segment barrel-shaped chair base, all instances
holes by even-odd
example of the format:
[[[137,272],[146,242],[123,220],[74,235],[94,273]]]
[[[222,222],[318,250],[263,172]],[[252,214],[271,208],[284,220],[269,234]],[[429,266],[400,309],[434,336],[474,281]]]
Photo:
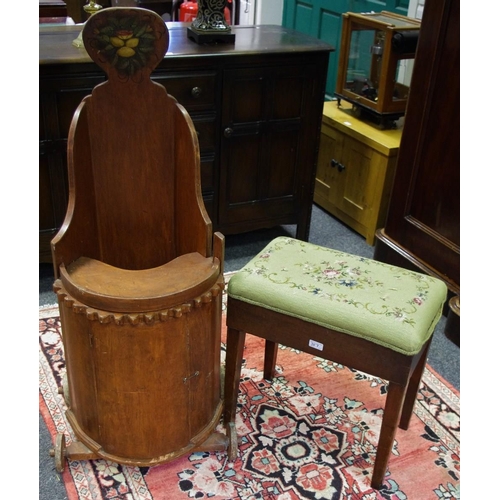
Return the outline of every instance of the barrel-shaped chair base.
[[[65,447],[64,456],[74,459],[101,458],[128,465],[151,466],[166,462],[193,451],[225,450],[229,439],[223,434],[215,431],[222,414],[220,354],[220,317],[223,282],[218,282],[200,295],[169,310],[129,314],[98,310],[87,306],[71,296],[59,280],[55,285],[58,297],[66,365],[67,388],[65,392],[65,400],[68,406],[66,416],[78,442]],[[55,450],[55,456],[61,455],[61,450]]]

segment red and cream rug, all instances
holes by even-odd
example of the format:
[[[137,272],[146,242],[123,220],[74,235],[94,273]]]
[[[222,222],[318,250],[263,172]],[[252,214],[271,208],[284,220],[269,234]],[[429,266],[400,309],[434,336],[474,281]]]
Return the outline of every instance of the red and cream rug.
[[[377,492],[369,486],[386,392],[385,381],[331,362],[287,348],[279,350],[277,363],[278,375],[271,384],[262,379],[264,341],[247,334],[240,390],[237,431],[241,441],[237,460],[229,463],[225,453],[195,453],[153,468],[123,466],[103,460],[68,462],[62,476],[70,500],[96,499],[157,500],[205,499],[222,500],[295,500],[299,499],[404,500],[459,499],[460,447],[459,393],[429,367],[425,371],[409,431],[398,430],[383,489]],[[40,411],[53,438],[60,432],[64,433],[68,445],[75,437],[65,418],[65,403],[58,390],[65,367],[57,308],[40,309],[39,337]],[[225,347],[222,343],[222,359],[224,363]]]

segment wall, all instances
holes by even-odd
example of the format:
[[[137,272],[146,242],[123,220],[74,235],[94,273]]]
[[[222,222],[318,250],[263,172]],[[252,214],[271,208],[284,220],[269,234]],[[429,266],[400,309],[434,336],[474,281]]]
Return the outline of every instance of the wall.
[[[233,0],[239,2],[239,24],[245,25],[258,24],[273,24],[282,25],[284,0]]]
[[[425,1],[426,0],[410,0],[408,10],[408,16],[411,17],[422,20],[422,18]]]
[[[414,60],[412,59],[410,60],[406,60],[401,62],[402,68],[402,73],[398,79],[402,83],[410,87],[412,73],[413,73]],[[408,17],[415,18],[421,20],[422,18],[425,0],[410,0],[408,10]]]

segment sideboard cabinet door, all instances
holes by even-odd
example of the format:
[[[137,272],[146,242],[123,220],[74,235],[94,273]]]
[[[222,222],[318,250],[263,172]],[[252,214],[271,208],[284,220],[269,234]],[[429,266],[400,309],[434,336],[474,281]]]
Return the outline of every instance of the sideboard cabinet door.
[[[311,107],[322,103],[318,91],[320,80],[315,64],[287,65],[228,70],[224,71],[222,117],[222,134],[219,206],[218,219],[221,230],[227,234],[282,224],[297,224],[297,236],[306,240],[308,228],[302,213],[307,207],[305,201],[309,195],[309,206],[313,191],[304,192],[311,183],[314,173],[316,149],[310,146],[318,141],[318,113],[311,111]]]

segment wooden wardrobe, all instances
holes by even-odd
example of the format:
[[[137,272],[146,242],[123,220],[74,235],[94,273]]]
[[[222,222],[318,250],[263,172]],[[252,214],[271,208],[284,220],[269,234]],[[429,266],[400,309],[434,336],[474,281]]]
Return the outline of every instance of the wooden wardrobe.
[[[450,297],[459,296],[460,290],[460,47],[460,2],[453,0],[426,0],[411,83],[411,87],[390,203],[385,227],[377,232],[374,257],[378,260],[425,272],[443,279],[448,287]]]

